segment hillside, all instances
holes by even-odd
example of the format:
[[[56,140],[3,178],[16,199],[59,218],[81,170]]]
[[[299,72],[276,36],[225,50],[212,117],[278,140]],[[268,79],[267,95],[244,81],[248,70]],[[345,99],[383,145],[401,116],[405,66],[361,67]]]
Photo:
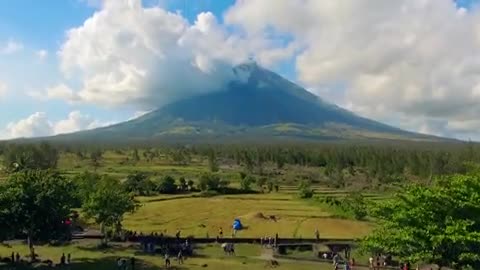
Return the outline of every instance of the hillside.
[[[407,132],[378,122],[363,118],[337,106],[329,103],[275,73],[261,67],[254,63],[236,66],[233,70],[238,80],[233,80],[224,89],[174,102],[133,120],[107,127],[65,135],[55,136],[56,140],[132,140],[197,141],[239,140],[270,140],[274,139],[313,140],[391,139],[396,140],[439,140],[434,137]]]

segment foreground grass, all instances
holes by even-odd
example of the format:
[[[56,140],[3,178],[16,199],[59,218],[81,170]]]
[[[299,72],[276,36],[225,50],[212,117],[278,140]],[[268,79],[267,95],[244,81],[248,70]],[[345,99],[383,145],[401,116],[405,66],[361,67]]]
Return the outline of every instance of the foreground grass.
[[[372,228],[371,223],[335,218],[329,213],[318,207],[301,200],[292,199],[289,194],[257,194],[253,195],[222,196],[210,198],[174,197],[168,199],[164,196],[157,198],[142,199],[143,206],[135,213],[126,217],[124,223],[125,228],[136,231],[147,233],[154,232],[170,234],[175,234],[176,230],[181,230],[183,236],[210,237],[216,237],[221,226],[225,236],[229,236],[233,220],[238,217],[247,228],[237,233],[237,237],[256,237],[271,236],[278,232],[280,237],[289,238],[314,238],[315,228],[319,230],[321,237],[336,238],[357,238],[366,235]],[[268,218],[275,215],[276,222]]]
[[[60,247],[42,246],[36,246],[36,252],[42,260],[51,259],[54,263],[58,263],[62,253],[68,254],[72,254],[72,264],[65,269],[78,270],[102,270],[117,269],[116,262],[117,258],[128,258],[135,256],[137,263],[136,269],[143,269],[147,270],[160,269],[164,269],[163,265],[164,261],[160,255],[154,256],[150,256],[141,254],[136,246],[121,245],[115,246],[107,250],[99,251],[95,248],[96,242],[83,241],[73,243],[69,245]],[[195,257],[187,259],[184,265],[180,266],[172,259],[173,269],[205,269],[222,270],[226,269],[233,270],[240,270],[263,269],[265,266],[265,261],[261,259],[261,249],[259,246],[247,245],[238,245],[236,249],[237,256],[224,256],[219,245],[208,245],[197,248]],[[299,262],[281,261],[279,269],[320,270],[330,269],[332,265],[308,262]],[[10,247],[4,246],[0,246],[0,256],[4,257],[8,257],[11,252],[19,252],[23,257],[28,254],[28,246],[21,244],[14,244]],[[12,268],[7,265],[0,264],[0,269],[31,269],[27,266]],[[46,266],[40,266],[35,269],[47,269]]]

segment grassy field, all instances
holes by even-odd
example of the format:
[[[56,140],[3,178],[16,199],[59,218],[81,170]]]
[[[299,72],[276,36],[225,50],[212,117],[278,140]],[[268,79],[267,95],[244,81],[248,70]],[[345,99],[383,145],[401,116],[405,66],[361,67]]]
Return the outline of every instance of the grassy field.
[[[36,246],[36,252],[42,260],[51,259],[54,263],[58,263],[63,252],[66,254],[71,253],[72,257],[72,264],[65,268],[73,270],[112,270],[117,269],[116,262],[117,258],[128,258],[135,256],[137,263],[135,269],[153,270],[154,269],[164,269],[164,261],[160,255],[154,256],[139,254],[139,248],[132,246],[115,246],[108,250],[100,251],[95,249],[96,242],[89,242],[83,241],[60,247],[42,246]],[[184,265],[179,266],[175,260],[172,260],[172,269],[186,269],[193,270],[200,269],[223,270],[227,269],[232,270],[239,270],[264,269],[265,265],[265,260],[261,258],[262,252],[260,246],[246,245],[237,245],[236,250],[237,256],[225,256],[218,245],[206,245],[197,248],[195,256],[186,260]],[[307,262],[280,261],[280,269],[305,270],[324,270],[331,269],[331,265],[319,263]],[[13,244],[11,247],[4,246],[0,246],[0,257],[9,257],[12,252],[19,252],[24,259],[28,253],[28,249],[26,245]],[[0,264],[0,269],[12,269],[11,266]],[[45,266],[41,266],[34,269],[50,269]],[[31,269],[19,266],[13,269]]]
[[[239,218],[248,229],[239,232],[238,237],[260,237],[277,233],[282,237],[294,237],[313,238],[315,229],[319,230],[321,237],[342,238],[357,238],[365,235],[373,228],[370,223],[344,219],[326,207],[296,198],[298,191],[298,183],[306,178],[314,181],[314,188],[316,196],[331,196],[341,198],[347,194],[349,190],[332,188],[320,184],[324,177],[323,172],[317,168],[297,166],[287,166],[280,171],[272,164],[265,164],[264,171],[269,178],[273,178],[280,183],[280,191],[276,193],[220,196],[209,198],[197,198],[195,194],[165,195],[138,198],[142,205],[135,214],[125,216],[124,227],[130,230],[147,233],[154,232],[172,234],[181,229],[183,236],[191,235],[197,237],[216,237],[219,227],[223,228],[225,237],[230,235],[232,223],[235,218]],[[177,179],[182,176],[189,180],[197,181],[200,175],[208,171],[207,161],[203,158],[192,156],[189,165],[185,166],[174,164],[166,155],[149,162],[143,159],[134,163],[127,160],[132,154],[126,150],[122,153],[107,151],[103,154],[101,165],[97,170],[100,174],[108,174],[123,179],[129,174],[139,171],[148,173],[154,181],[166,175],[170,175]],[[89,159],[80,159],[74,154],[67,154],[63,153],[57,167],[67,175],[74,175],[93,168]],[[224,179],[229,181],[232,187],[239,187],[239,172],[244,169],[234,164],[220,164],[220,170],[218,174]],[[366,197],[374,199],[381,198],[376,194],[365,194]],[[275,216],[277,222],[268,219],[269,216]]]
[[[282,193],[273,193],[269,194],[261,194],[226,196],[221,196],[210,198],[176,197],[169,198],[164,196],[149,198],[142,198],[143,204],[135,214],[126,216],[124,223],[125,228],[140,232],[162,232],[173,235],[177,230],[181,230],[184,236],[191,235],[198,237],[216,237],[219,227],[223,228],[225,236],[229,236],[233,220],[238,217],[247,228],[238,233],[236,237],[254,237],[271,236],[278,232],[280,237],[289,238],[314,238],[315,228],[319,230],[321,237],[338,238],[351,238],[362,237],[371,230],[371,223],[335,218],[318,207],[301,200],[293,199],[290,194]],[[275,216],[276,221],[271,220],[269,216]]]
[[[312,180],[316,196],[329,196],[341,198],[351,191],[347,189],[337,189],[321,184],[325,177],[321,169],[296,166],[287,166],[279,171],[273,164],[266,164],[263,175],[280,183],[280,192],[206,197],[199,197],[197,193],[172,195],[159,195],[148,197],[136,197],[142,206],[134,213],[126,215],[123,225],[125,229],[146,233],[154,232],[172,235],[179,229],[183,236],[208,237],[216,237],[221,226],[225,237],[230,237],[233,220],[238,217],[246,228],[237,233],[237,237],[255,237],[274,236],[277,232],[281,238],[315,238],[315,229],[319,229],[320,237],[331,238],[359,238],[370,232],[374,225],[370,223],[341,218],[327,207],[323,207],[310,200],[297,199],[298,183],[306,179]],[[39,246],[36,250],[42,259],[51,259],[58,262],[62,253],[71,253],[75,262],[68,269],[116,269],[115,260],[119,257],[130,257],[135,255],[141,265],[141,269],[163,269],[163,259],[158,256],[148,256],[138,253],[139,249],[132,246],[117,246],[107,251],[98,251],[95,247],[97,243],[84,241],[61,247]],[[189,166],[176,165],[166,158],[148,162],[144,160],[134,163],[126,161],[127,155],[108,151],[103,156],[100,167],[96,169],[98,173],[110,175],[124,180],[129,174],[140,171],[148,173],[155,182],[167,174],[176,178],[183,177],[196,182],[203,173],[208,172],[207,161],[193,157]],[[174,261],[175,269],[212,269],[217,270],[264,269],[265,263],[260,247],[248,245],[237,246],[237,257],[225,257],[217,245],[208,245],[197,248],[197,256],[187,260],[185,265],[179,267]],[[62,153],[57,169],[67,176],[73,176],[82,172],[95,170],[88,158],[80,159],[73,154]],[[233,187],[239,187],[239,174],[243,168],[233,164],[220,164],[219,176],[230,182]],[[280,269],[315,270],[331,269],[331,265],[308,262],[281,261]],[[29,253],[26,245],[16,244],[11,247],[0,246],[0,257],[6,257],[12,252],[19,252],[24,256]],[[378,194],[365,194],[366,197],[374,200],[383,198]],[[0,266],[0,269],[8,269],[7,266]]]

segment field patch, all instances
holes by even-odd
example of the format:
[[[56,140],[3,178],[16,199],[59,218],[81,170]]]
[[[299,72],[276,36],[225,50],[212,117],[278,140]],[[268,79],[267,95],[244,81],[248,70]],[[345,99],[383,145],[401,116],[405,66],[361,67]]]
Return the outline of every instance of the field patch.
[[[143,206],[135,213],[126,217],[124,225],[127,229],[145,233],[155,232],[173,235],[177,230],[181,230],[183,236],[207,237],[216,237],[221,227],[225,237],[230,236],[232,232],[231,227],[234,219],[238,217],[247,229],[237,232],[237,237],[253,237],[272,236],[278,233],[280,237],[289,238],[301,237],[306,238],[314,238],[315,228],[319,230],[321,237],[338,238],[356,238],[366,235],[371,229],[371,223],[335,218],[329,213],[316,206],[303,201],[289,198],[283,194],[277,196],[260,194],[239,197],[233,196],[224,196],[209,198],[192,198],[184,197],[167,200],[162,196],[161,200],[143,200]]]

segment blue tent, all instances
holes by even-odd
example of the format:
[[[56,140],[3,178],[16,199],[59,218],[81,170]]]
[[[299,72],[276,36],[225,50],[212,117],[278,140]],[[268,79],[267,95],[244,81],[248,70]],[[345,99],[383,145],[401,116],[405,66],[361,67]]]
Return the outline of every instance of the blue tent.
[[[235,219],[233,223],[233,229],[236,230],[241,230],[243,229],[243,225],[242,225],[240,220],[239,219]]]

